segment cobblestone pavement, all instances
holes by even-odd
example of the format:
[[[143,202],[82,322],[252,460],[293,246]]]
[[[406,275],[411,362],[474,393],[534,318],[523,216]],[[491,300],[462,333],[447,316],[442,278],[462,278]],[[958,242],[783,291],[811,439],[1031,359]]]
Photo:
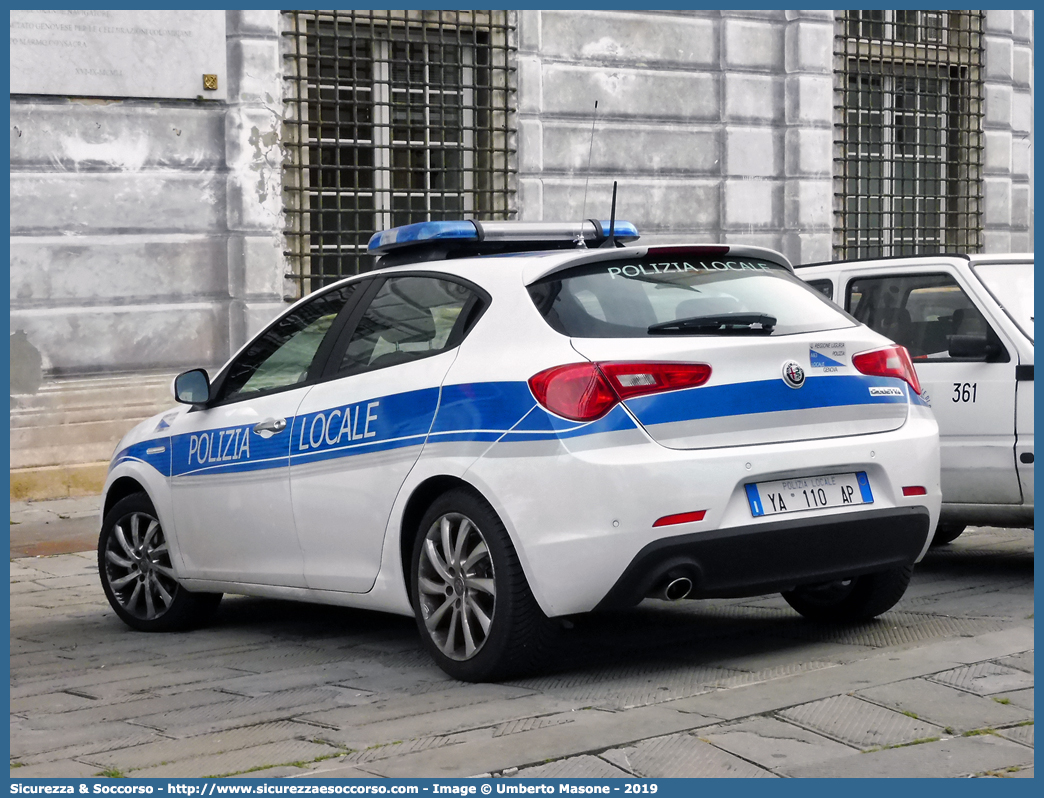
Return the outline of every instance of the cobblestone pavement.
[[[424,654],[411,620],[367,612],[228,596],[210,628],[183,634],[141,634],[127,629],[107,607],[98,582],[93,551],[11,560],[11,777],[155,776],[360,777],[456,776],[555,777],[1033,776],[1033,538],[1030,530],[971,529],[954,543],[929,553],[902,602],[877,621],[856,626],[817,626],[798,617],[779,597],[676,603],[649,601],[628,612],[577,619],[560,641],[544,675],[503,684],[469,685],[448,679]]]

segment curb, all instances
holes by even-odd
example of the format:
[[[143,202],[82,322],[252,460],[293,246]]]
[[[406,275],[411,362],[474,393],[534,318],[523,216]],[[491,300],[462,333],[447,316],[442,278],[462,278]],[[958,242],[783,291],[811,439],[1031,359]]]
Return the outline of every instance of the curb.
[[[108,462],[91,463],[11,469],[10,474],[10,501],[34,501],[89,496],[101,494],[108,471]]]

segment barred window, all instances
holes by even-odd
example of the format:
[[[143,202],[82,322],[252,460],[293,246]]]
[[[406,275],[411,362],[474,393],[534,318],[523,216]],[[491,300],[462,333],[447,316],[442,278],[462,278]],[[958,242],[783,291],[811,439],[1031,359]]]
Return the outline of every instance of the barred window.
[[[284,69],[288,114],[284,126],[284,200],[288,253],[300,294],[373,267],[365,245],[376,230],[420,221],[471,218],[487,220],[512,218],[515,212],[513,112],[515,103],[513,55],[514,31],[506,11],[289,11],[284,13]]]
[[[982,245],[982,168],[983,160],[982,11],[902,11],[840,11],[835,42],[837,148],[835,158],[835,256],[846,258],[920,254],[944,251],[978,252]]]

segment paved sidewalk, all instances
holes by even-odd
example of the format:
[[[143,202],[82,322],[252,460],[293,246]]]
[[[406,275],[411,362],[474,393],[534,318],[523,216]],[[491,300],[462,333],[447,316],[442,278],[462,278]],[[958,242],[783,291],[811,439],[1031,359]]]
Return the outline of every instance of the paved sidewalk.
[[[545,675],[503,684],[470,686],[447,678],[422,651],[412,620],[368,612],[228,596],[212,627],[187,634],[147,635],[128,630],[107,607],[98,582],[93,551],[11,561],[11,777],[156,776],[359,777],[436,776],[560,777],[1033,776],[1033,536],[1027,531],[976,529],[927,556],[901,605],[875,622],[854,626],[820,626],[802,620],[776,596],[741,600],[643,604],[632,611],[581,618],[563,637]]]
[[[10,522],[11,538],[11,557],[16,558],[94,550],[97,546],[100,524],[100,511],[102,500],[101,495],[43,501],[11,502]]]

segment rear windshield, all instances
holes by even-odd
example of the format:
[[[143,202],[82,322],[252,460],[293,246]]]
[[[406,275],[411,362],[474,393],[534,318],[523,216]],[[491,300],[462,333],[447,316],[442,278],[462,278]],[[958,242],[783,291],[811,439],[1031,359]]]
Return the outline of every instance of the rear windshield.
[[[755,258],[721,260],[703,257],[681,258],[667,262],[661,257],[650,257],[592,263],[559,272],[528,286],[531,298],[550,326],[565,336],[587,338],[638,337],[672,335],[782,335],[843,328],[857,324],[853,318],[778,264]]]
[[[1033,263],[988,263],[973,266],[974,272],[1005,311],[1031,342],[1034,337],[1034,286]]]

